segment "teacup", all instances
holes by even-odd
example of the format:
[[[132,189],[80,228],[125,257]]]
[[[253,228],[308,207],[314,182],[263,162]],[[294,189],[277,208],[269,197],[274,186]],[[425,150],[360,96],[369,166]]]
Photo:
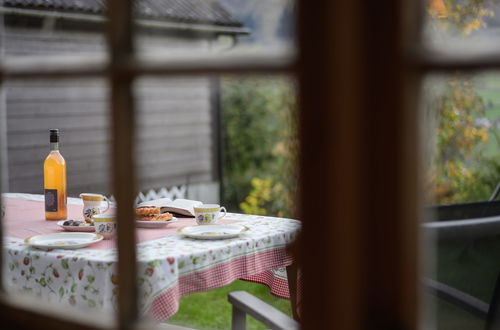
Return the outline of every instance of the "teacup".
[[[80,198],[82,198],[84,204],[83,209],[83,215],[86,222],[91,222],[94,215],[105,213],[109,208],[110,204],[108,199],[103,195],[99,194],[87,193],[80,194]],[[102,210],[102,203],[104,200],[106,203],[106,207]]]
[[[204,205],[195,206],[194,209],[197,224],[201,225],[210,224],[215,224],[220,219],[224,217],[227,213],[225,208],[217,204],[202,204]],[[225,213],[221,216],[219,216],[220,212]]]
[[[117,224],[115,215],[111,214],[97,214],[93,216],[95,229],[95,233],[103,235],[104,239],[109,239],[113,238],[116,234],[117,230]]]

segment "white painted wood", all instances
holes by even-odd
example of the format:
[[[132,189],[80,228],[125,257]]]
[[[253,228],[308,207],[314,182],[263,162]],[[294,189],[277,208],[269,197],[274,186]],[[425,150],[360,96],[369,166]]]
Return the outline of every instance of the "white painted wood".
[[[23,87],[17,86],[6,85],[6,91],[8,94],[7,102],[25,102],[34,101],[39,102],[48,101],[56,103],[67,101],[75,102],[76,101],[98,101],[102,102],[106,99],[108,90],[103,86],[90,86],[86,87],[77,85],[76,86],[70,85],[71,81],[65,86],[59,88],[50,86],[49,80],[46,87],[34,87],[27,85]],[[144,99],[149,101],[170,99],[171,100],[184,100],[188,98],[207,100],[210,95],[207,84],[201,84],[196,86],[186,87],[182,86],[162,87],[151,88],[153,87],[138,88],[135,92],[139,102]]]
[[[285,314],[259,299],[244,291],[234,291],[229,294],[228,300],[233,306],[233,321],[235,317],[237,323],[233,326],[233,330],[246,329],[241,326],[241,312],[250,315],[271,328],[271,329],[284,330],[289,330],[300,329],[300,324]]]
[[[232,330],[246,330],[246,313],[243,311],[233,306],[232,315],[232,321],[231,326]]]

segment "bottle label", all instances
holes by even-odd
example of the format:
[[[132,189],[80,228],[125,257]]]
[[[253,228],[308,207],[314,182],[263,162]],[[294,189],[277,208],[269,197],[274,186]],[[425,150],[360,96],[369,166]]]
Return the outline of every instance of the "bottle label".
[[[58,210],[58,202],[57,189],[45,189],[45,211],[48,212],[57,212]]]

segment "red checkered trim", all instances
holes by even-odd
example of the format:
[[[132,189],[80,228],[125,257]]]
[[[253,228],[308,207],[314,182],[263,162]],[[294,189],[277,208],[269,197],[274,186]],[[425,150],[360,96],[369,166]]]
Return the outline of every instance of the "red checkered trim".
[[[286,252],[285,248],[279,248],[237,258],[225,263],[218,264],[208,269],[193,273],[180,276],[178,283],[155,298],[149,308],[148,314],[155,320],[160,321],[165,319],[171,316],[177,312],[180,298],[184,295],[191,293],[205,291],[227,285],[236,280],[242,278],[246,279],[250,277],[256,282],[265,284],[270,287],[272,292],[279,297],[288,298],[289,296],[287,282],[281,278],[281,281],[271,279],[272,274],[269,270],[286,266],[291,264],[293,260]]]
[[[270,293],[277,297],[285,299],[290,299],[289,289],[288,285],[288,281],[282,278],[274,276],[273,272],[269,270],[262,273],[251,276],[248,276],[240,279],[247,281],[253,282],[265,285],[269,287]]]

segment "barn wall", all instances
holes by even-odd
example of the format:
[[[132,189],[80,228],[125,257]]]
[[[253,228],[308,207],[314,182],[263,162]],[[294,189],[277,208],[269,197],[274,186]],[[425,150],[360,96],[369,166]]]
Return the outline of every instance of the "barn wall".
[[[75,196],[82,192],[110,193],[109,150],[109,119],[107,103],[108,87],[103,79],[93,79],[10,81],[5,85],[7,117],[9,192],[43,193],[43,161],[48,152],[48,129],[58,127],[61,131],[61,151],[67,162],[69,195]],[[215,202],[216,187],[214,183],[214,150],[210,90],[210,81],[206,78],[180,78],[170,79],[142,78],[136,82],[136,93],[138,109],[138,147],[137,158],[140,176],[141,191],[189,183],[195,186],[191,191],[206,191],[195,187],[200,183],[207,183],[210,188],[205,198]],[[7,31],[4,45],[6,54],[11,56],[36,55],[101,53],[104,48],[104,39],[95,33],[70,32],[57,30],[46,31],[10,27]],[[184,47],[206,51],[210,44],[209,40],[157,36],[139,39],[141,51],[162,51]]]

